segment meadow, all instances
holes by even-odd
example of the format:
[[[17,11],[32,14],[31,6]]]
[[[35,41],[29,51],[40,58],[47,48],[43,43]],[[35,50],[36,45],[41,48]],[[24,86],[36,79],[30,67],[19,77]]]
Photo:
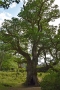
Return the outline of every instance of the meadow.
[[[28,89],[28,90],[31,90],[29,89],[28,88],[26,89],[26,87],[24,86],[24,83],[26,81],[26,77],[27,75],[26,74],[27,74],[26,71],[19,71],[19,72],[16,72],[16,71],[12,72],[12,71],[0,71],[0,90],[27,90]],[[41,87],[41,89],[37,89],[35,88],[34,90],[36,89],[36,90],[57,90],[58,87],[58,90],[60,90],[60,71],[56,72],[52,70],[50,70],[44,73],[41,72],[38,72],[38,78],[40,83],[40,87],[39,88]],[[24,88],[24,89],[20,89],[20,88]],[[32,90],[32,89],[31,89]]]
[[[22,72],[18,72],[17,74],[17,72],[5,71],[0,71],[0,90],[9,90],[9,88],[13,87],[11,88],[23,87],[23,85],[26,79],[26,71]],[[40,82],[42,79],[46,74],[42,73],[38,73],[38,78]]]
[[[23,86],[21,85],[25,82],[26,78],[26,72],[22,72],[16,73],[18,72],[14,72],[6,71],[8,72],[4,71],[0,71],[0,90],[5,90],[6,88],[6,90],[10,87],[14,87]]]

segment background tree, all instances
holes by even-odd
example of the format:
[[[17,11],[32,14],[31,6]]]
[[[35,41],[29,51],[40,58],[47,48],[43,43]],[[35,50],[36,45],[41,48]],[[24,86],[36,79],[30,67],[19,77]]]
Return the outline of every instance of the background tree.
[[[51,47],[49,50],[49,51],[52,57],[53,57],[54,63],[52,64],[57,64],[59,62],[60,58],[60,34],[59,36],[60,29],[60,25],[57,30],[55,35],[53,35],[55,36],[51,38],[52,49]],[[52,38],[53,38],[53,39],[52,40]]]
[[[18,4],[20,1],[21,0],[0,0],[0,6],[1,8],[5,8],[8,9],[10,5],[11,4],[15,2]]]
[[[18,69],[18,65],[16,61],[15,63],[15,60],[16,58],[10,54],[8,53],[6,53],[5,56],[4,61],[2,63],[2,67],[1,65],[2,69],[3,70],[5,70],[8,71],[6,70],[15,71]]]
[[[4,51],[0,51],[0,71],[2,67],[2,63],[4,59],[4,53],[5,55]]]
[[[18,69],[21,68],[25,67],[26,70],[26,59],[22,56],[20,54],[16,53],[15,58],[16,56],[15,63],[16,61],[18,65]],[[25,65],[24,66],[24,64],[25,64]]]
[[[41,51],[48,50],[50,49],[52,51],[55,47],[54,45],[56,44],[52,45],[52,41],[51,40],[55,41],[54,40],[56,34],[55,31],[56,31],[56,27],[49,25],[49,22],[60,17],[60,13],[58,7],[58,6],[53,4],[54,2],[54,0],[28,0],[28,1],[24,6],[23,4],[23,8],[22,8],[20,13],[18,15],[20,18],[21,19],[13,18],[10,20],[5,20],[3,24],[2,25],[0,33],[0,38],[4,43],[5,44],[10,46],[6,48],[8,48],[16,51],[20,54],[26,59],[27,63],[27,73],[26,84],[29,85],[33,85],[37,86],[38,85],[37,70],[38,59],[41,54],[41,53],[45,53]],[[56,53],[55,54],[56,56]]]

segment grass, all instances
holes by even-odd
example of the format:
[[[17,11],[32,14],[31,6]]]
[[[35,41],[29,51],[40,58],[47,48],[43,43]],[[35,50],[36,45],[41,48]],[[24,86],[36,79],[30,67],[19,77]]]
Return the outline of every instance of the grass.
[[[0,85],[0,90],[6,90],[9,89],[1,84]]]
[[[7,87],[14,87],[22,85],[25,81],[26,79],[26,72],[18,72],[20,73],[12,72],[4,72],[0,71],[0,90],[5,90],[6,87],[6,90],[7,90]]]
[[[0,72],[0,90],[10,90],[8,88],[12,87],[16,87],[20,86],[20,88],[25,81],[26,79],[26,72],[25,71],[23,72],[17,72],[19,73],[15,72],[12,72],[8,71],[10,72],[3,71],[5,72],[1,71]],[[38,78],[40,82],[42,79],[46,74],[47,73],[38,73]]]

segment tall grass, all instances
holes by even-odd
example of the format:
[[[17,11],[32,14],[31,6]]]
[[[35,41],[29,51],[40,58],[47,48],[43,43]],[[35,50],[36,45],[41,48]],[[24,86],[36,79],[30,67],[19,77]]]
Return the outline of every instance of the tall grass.
[[[3,71],[5,72],[0,71],[0,85],[3,86],[1,85],[11,87],[20,85],[25,82],[26,78],[26,72],[17,72],[19,73],[15,72],[7,72]]]

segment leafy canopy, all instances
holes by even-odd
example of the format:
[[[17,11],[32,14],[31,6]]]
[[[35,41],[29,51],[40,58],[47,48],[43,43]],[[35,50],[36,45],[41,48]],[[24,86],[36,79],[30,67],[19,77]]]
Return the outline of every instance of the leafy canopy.
[[[8,9],[10,5],[11,4],[15,2],[18,4],[20,1],[21,0],[0,0],[0,6],[1,8],[5,8]]]
[[[58,27],[58,32],[57,30],[57,27],[52,25],[49,25],[50,20],[51,21],[55,21],[54,20],[60,17],[60,12],[58,8],[58,5],[55,5],[53,4],[55,0],[28,0],[26,4],[23,5],[23,7],[18,15],[19,18],[13,18],[10,20],[5,20],[2,25],[0,33],[1,34],[0,36],[1,42],[2,40],[4,45],[5,43],[7,46],[7,48],[14,50],[16,50],[18,53],[22,55],[23,55],[26,59],[28,55],[30,58],[34,57],[34,55],[39,57],[39,55],[40,57],[42,53],[43,55],[45,50],[46,52],[44,53],[49,53],[53,56],[52,54],[54,54],[55,57],[57,53],[58,54],[59,50],[58,49],[60,47],[59,43],[60,37],[59,33],[59,29]],[[55,49],[55,53],[56,54],[52,53]],[[56,35],[56,30],[57,31],[57,33]],[[55,46],[56,45],[58,46]],[[57,52],[56,51],[57,49]]]

